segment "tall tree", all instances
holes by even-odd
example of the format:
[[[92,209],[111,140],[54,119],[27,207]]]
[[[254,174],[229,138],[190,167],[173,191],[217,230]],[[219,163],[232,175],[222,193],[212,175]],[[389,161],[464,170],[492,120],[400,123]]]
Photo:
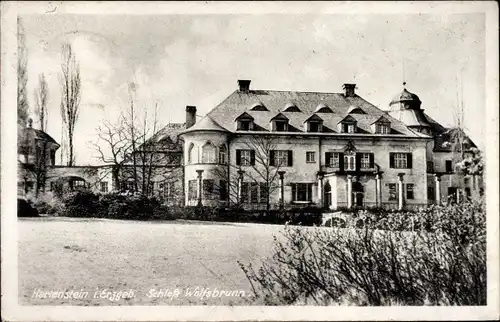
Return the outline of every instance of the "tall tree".
[[[18,125],[20,130],[26,127],[28,118],[29,110],[28,100],[27,85],[28,78],[27,69],[28,54],[26,44],[24,29],[21,19],[18,17],[17,21],[18,35],[18,56],[17,77],[18,81],[17,86],[17,101]]]
[[[60,107],[62,120],[66,128],[69,147],[69,153],[67,163],[68,166],[73,166],[75,161],[73,140],[74,136],[75,126],[78,119],[79,111],[79,107],[81,99],[81,87],[80,68],[71,45],[67,43],[62,45],[62,58],[60,79],[61,85],[61,94],[62,94]]]
[[[35,113],[37,117],[40,124],[40,130],[45,132],[47,127],[48,117],[47,103],[48,99],[48,86],[47,82],[43,73],[39,75],[39,83],[38,87],[34,90],[35,108]]]

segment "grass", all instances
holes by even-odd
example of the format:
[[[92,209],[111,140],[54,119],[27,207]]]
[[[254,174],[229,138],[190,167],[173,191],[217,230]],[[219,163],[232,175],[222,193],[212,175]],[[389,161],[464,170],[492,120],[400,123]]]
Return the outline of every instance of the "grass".
[[[93,219],[51,218],[19,219],[19,301],[21,305],[227,305],[252,305],[248,296],[252,295],[250,285],[245,275],[238,265],[237,259],[260,266],[261,260],[271,254],[273,243],[273,234],[278,235],[282,226],[250,224],[202,224],[194,222],[145,222]],[[36,289],[43,291],[87,291],[89,296],[80,299],[44,298],[32,297]],[[243,291],[246,295],[213,297],[188,296],[185,291],[198,287],[210,290]],[[100,294],[103,290],[114,292],[133,290],[134,296],[113,301],[107,298],[93,298],[96,291]],[[172,291],[178,289],[180,293],[176,296],[158,297],[147,297],[151,289]]]

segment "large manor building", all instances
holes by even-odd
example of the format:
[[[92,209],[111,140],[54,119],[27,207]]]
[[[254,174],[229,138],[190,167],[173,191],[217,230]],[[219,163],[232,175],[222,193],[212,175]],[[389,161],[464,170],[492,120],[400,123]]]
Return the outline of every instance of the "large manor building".
[[[356,84],[344,84],[341,93],[329,93],[261,90],[251,89],[249,80],[239,80],[237,89],[197,122],[196,107],[186,106],[186,123],[168,126],[176,129],[154,137],[157,142],[168,141],[173,147],[169,152],[177,155],[176,162],[168,164],[169,175],[152,182],[154,191],[165,198],[166,202],[189,206],[221,206],[238,204],[249,209],[315,206],[328,209],[361,208],[412,209],[446,201],[450,198],[458,199],[480,193],[481,185],[480,178],[464,176],[457,171],[455,165],[472,154],[476,145],[459,129],[449,129],[439,124],[424,112],[420,98],[405,88],[392,99],[386,111],[380,109],[356,94]],[[114,184],[111,176],[98,176],[107,165],[94,168],[95,175],[82,178],[89,188],[105,193],[115,190],[133,189],[133,184]],[[59,172],[72,172],[72,170],[59,166]],[[53,146],[54,151],[60,146],[54,141]],[[50,167],[57,169],[53,162]]]

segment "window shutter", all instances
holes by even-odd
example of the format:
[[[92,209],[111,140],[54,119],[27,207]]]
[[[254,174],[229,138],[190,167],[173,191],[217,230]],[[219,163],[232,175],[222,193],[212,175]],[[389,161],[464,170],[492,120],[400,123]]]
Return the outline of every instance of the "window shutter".
[[[255,164],[255,150],[251,150],[250,153],[250,163],[253,167]]]
[[[236,150],[236,165],[241,165],[241,150]]]
[[[275,164],[275,152],[274,150],[270,150],[270,155],[269,153],[270,157],[269,164],[270,166],[274,166]]]
[[[395,168],[395,164],[394,153],[390,153],[389,155],[390,159],[389,162],[390,160],[390,168]]]
[[[308,196],[307,201],[312,201],[312,197],[313,185],[312,183],[309,183],[307,184],[308,188],[307,186],[308,190]]]
[[[293,166],[293,152],[292,150],[288,150],[288,165],[289,167]]]
[[[296,184],[294,183],[291,184],[292,190],[292,201],[296,201]]]
[[[370,168],[374,168],[374,153],[370,153],[369,156],[369,166]]]
[[[331,152],[326,152],[325,155],[325,163],[327,167],[329,167],[331,163],[331,160],[333,156],[333,153]]]
[[[339,167],[340,171],[343,171],[344,169],[344,153],[339,153]]]
[[[355,158],[355,167],[356,171],[359,171],[361,167],[361,158],[362,154],[360,153],[356,153]]]
[[[407,168],[411,169],[412,167],[412,153],[407,153]]]

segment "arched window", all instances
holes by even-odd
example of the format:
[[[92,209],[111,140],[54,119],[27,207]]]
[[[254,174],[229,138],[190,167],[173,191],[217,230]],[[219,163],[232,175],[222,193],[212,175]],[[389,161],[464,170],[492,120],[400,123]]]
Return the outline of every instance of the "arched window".
[[[202,148],[202,163],[215,163],[216,161],[216,149],[214,145],[210,142],[207,142]]]
[[[188,162],[189,164],[194,163],[195,157],[194,153],[195,153],[194,149],[194,145],[192,142],[189,146],[188,151]]]
[[[219,163],[222,164],[227,164],[227,150],[225,145],[223,143],[219,148]]]

